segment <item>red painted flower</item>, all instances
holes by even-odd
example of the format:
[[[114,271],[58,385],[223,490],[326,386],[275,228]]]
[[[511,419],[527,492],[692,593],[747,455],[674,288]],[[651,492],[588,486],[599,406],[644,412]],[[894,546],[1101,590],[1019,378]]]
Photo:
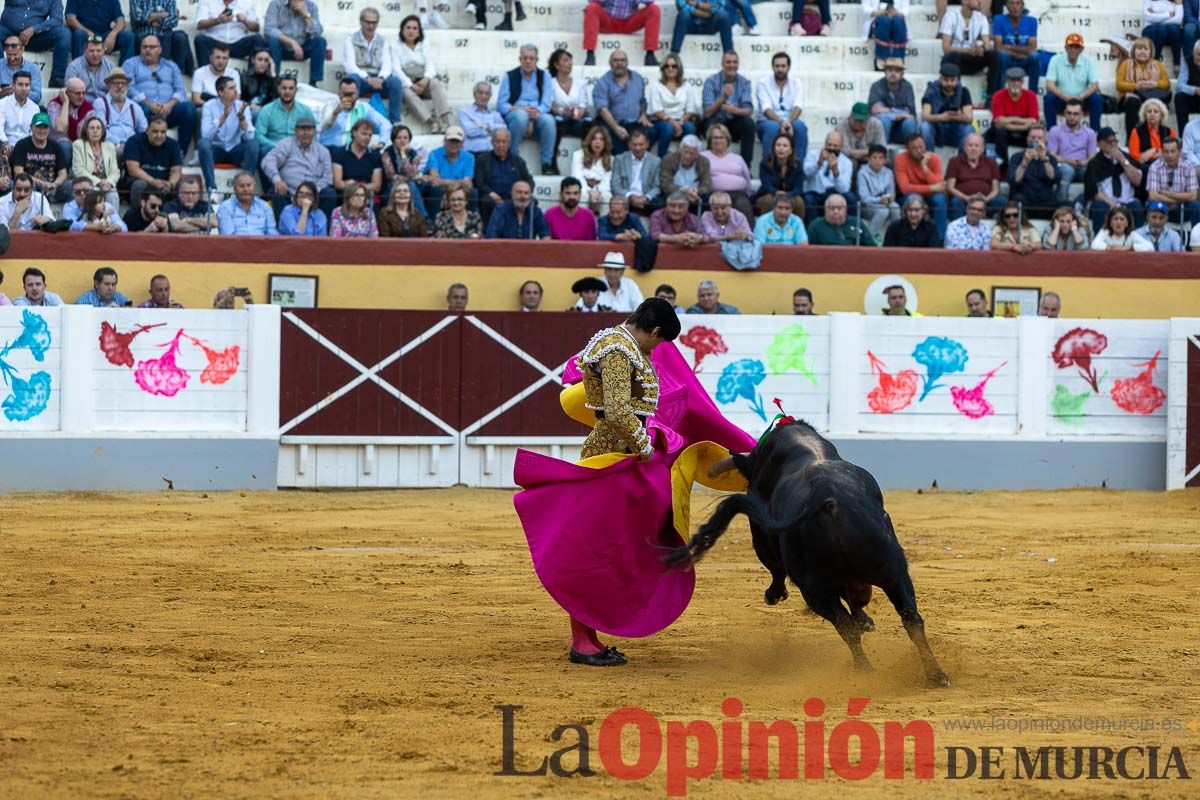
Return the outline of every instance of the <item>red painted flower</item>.
[[[878,375],[878,384],[867,396],[869,406],[873,412],[889,414],[902,410],[911,404],[918,388],[919,379],[915,370],[907,369],[893,376],[885,371],[885,364],[869,351],[867,353],[873,373]]]
[[[104,321],[101,325],[99,340],[100,347],[104,353],[107,360],[114,365],[130,367],[134,366],[134,358],[130,348],[133,340],[141,333],[166,324],[142,325],[129,332],[119,332],[110,322]]]
[[[182,328],[168,345],[168,350],[160,358],[140,361],[135,372],[135,381],[143,391],[168,397],[173,397],[186,387],[190,374],[174,363],[180,344],[180,338],[183,334]]]
[[[215,351],[208,347],[204,342],[193,337],[187,336],[190,341],[202,348],[208,360],[208,365],[202,373],[200,379],[202,383],[219,384],[225,384],[236,372],[240,362],[240,348],[237,344],[226,348],[222,351]]]
[[[1151,414],[1164,404],[1166,397],[1165,391],[1152,383],[1161,349],[1148,361],[1133,366],[1146,368],[1135,377],[1116,380],[1110,392],[1112,398],[1116,405],[1126,412],[1147,415]]]
[[[1052,357],[1059,368],[1067,368],[1073,365],[1079,369],[1082,376],[1095,393],[1099,393],[1099,386],[1095,368],[1092,364],[1092,358],[1105,350],[1108,343],[1107,338],[1095,330],[1083,328],[1073,328],[1058,340],[1052,352]]]
[[[694,350],[694,373],[698,373],[700,369],[700,363],[707,355],[718,355],[727,353],[728,349],[721,336],[716,330],[704,326],[696,325],[679,337],[679,341],[686,346]]]

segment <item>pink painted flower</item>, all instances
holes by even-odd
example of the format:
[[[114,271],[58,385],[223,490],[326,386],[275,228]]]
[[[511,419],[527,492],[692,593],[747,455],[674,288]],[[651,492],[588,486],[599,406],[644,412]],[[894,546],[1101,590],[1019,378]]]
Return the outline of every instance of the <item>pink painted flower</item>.
[[[202,383],[219,384],[225,384],[236,372],[240,362],[240,349],[239,345],[233,345],[219,352],[211,349],[204,342],[188,335],[189,340],[203,350],[208,360],[208,365],[202,373],[200,379]]]
[[[1147,415],[1151,414],[1162,406],[1166,398],[1165,391],[1153,383],[1153,379],[1161,349],[1148,361],[1133,366],[1145,367],[1144,371],[1131,378],[1116,380],[1110,393],[1115,404],[1126,412]]]
[[[873,412],[888,414],[902,410],[911,404],[917,391],[919,379],[917,373],[910,369],[903,370],[894,377],[883,369],[886,365],[871,352],[867,351],[873,373],[878,375],[878,385],[867,395],[868,405]]]
[[[133,368],[134,358],[130,348],[133,341],[139,334],[166,324],[142,325],[129,332],[119,332],[110,322],[102,321],[99,339],[100,347],[104,353],[107,360],[115,365]]]
[[[1005,361],[984,376],[980,383],[973,388],[951,386],[950,391],[955,408],[961,413],[971,419],[979,419],[995,413],[994,406],[984,397],[984,391],[988,381],[1008,362]]]
[[[180,347],[180,338],[183,334],[182,328],[169,343],[159,346],[167,346],[168,350],[160,358],[140,361],[135,372],[135,380],[140,388],[145,392],[169,397],[173,397],[186,387],[190,374],[175,364],[175,359]]]

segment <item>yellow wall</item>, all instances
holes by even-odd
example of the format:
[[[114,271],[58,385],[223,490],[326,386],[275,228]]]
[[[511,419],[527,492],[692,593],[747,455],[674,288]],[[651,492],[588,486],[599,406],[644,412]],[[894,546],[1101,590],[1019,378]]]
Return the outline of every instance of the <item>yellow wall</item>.
[[[248,286],[258,301],[266,302],[269,272],[316,275],[320,277],[319,302],[321,307],[395,308],[442,309],[447,285],[463,281],[470,289],[470,310],[518,310],[517,289],[526,278],[540,281],[545,289],[543,310],[564,310],[576,300],[569,287],[578,278],[596,271],[530,267],[525,268],[365,265],[279,265],[177,262],[129,262],[118,265],[121,291],[138,303],[148,297],[149,277],[161,271],[170,276],[174,296],[187,307],[208,307],[216,290],[226,286]],[[920,311],[927,315],[965,316],[964,293],[977,286],[990,295],[992,285],[1037,287],[1062,294],[1064,317],[1162,318],[1200,314],[1200,280],[1171,280],[920,275],[906,274],[920,295]],[[791,293],[801,285],[814,292],[817,312],[862,310],[863,294],[876,275],[672,270],[640,274],[628,271],[648,297],[661,282],[675,286],[681,307],[694,302],[696,284],[709,277],[719,284],[722,301],[738,306],[743,313],[791,314]],[[49,279],[49,287],[69,302],[91,287],[91,275],[102,263],[38,260]],[[10,297],[21,294],[20,279],[27,262],[0,261],[6,279],[0,288]]]

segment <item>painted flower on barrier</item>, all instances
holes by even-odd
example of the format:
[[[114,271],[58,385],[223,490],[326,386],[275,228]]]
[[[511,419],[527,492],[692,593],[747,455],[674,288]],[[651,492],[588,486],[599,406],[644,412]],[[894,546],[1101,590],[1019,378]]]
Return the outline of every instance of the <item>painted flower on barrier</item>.
[[[135,381],[142,390],[148,393],[172,397],[186,387],[190,374],[185,370],[177,366],[175,359],[180,347],[180,339],[184,331],[180,330],[170,342],[160,346],[165,346],[169,348],[160,358],[140,361],[135,372]]]
[[[937,381],[944,375],[963,371],[969,358],[967,350],[959,341],[944,337],[930,336],[915,347],[912,356],[917,363],[926,367],[926,374],[923,378],[923,389],[918,401],[923,401],[929,393],[940,386]]]
[[[885,371],[886,364],[868,350],[867,355],[870,361],[872,371],[878,378],[878,385],[869,392],[867,399],[869,408],[875,413],[888,414],[902,410],[911,404],[918,388],[918,375],[914,370],[906,369],[894,376]]]
[[[766,416],[763,402],[757,388],[766,377],[765,367],[761,361],[753,359],[741,359],[725,367],[718,382],[716,398],[719,403],[728,404],[741,397],[749,401],[751,409],[765,422]]]
[[[791,371],[799,372],[815,386],[819,385],[807,356],[807,350],[810,334],[802,325],[794,324],[785,327],[777,334],[768,347],[766,353],[768,368],[772,374],[781,374]]]
[[[1135,377],[1116,380],[1110,393],[1115,404],[1126,412],[1147,415],[1151,414],[1164,404],[1167,392],[1154,384],[1153,379],[1161,349],[1148,361],[1133,366],[1146,368]]]
[[[45,411],[50,397],[51,389],[51,375],[44,371],[37,371],[27,381],[14,376],[11,381],[11,393],[1,404],[5,417],[11,421],[27,421]]]
[[[984,397],[984,390],[989,380],[1002,368],[1006,365],[1006,360],[994,369],[984,375],[981,381],[973,388],[954,386],[950,387],[953,404],[959,412],[971,419],[979,419],[995,413],[994,406]]]
[[[694,350],[693,363],[693,370],[695,374],[701,371],[701,362],[706,356],[724,354],[729,351],[719,332],[705,326],[698,325],[691,328],[678,338],[680,343]]]
[[[240,346],[232,345],[220,350],[212,349],[205,341],[189,335],[181,327],[170,341],[157,344],[168,349],[159,358],[138,361],[134,374],[134,381],[143,392],[173,398],[186,388],[192,374],[177,363],[183,342],[188,342],[202,350],[206,356],[207,364],[200,377],[200,382],[215,385],[227,383],[236,373],[240,364]],[[139,326],[132,331],[120,332],[109,322],[101,322],[100,346],[109,362],[121,366],[133,367],[135,361],[130,345],[138,335],[166,323]]]
[[[11,392],[0,404],[6,418],[11,421],[27,421],[43,413],[47,407],[51,392],[51,375],[44,371],[35,372],[27,380],[19,377],[20,371],[4,358],[14,351],[27,350],[36,362],[45,361],[45,354],[52,344],[52,336],[45,318],[27,309],[23,312],[21,320],[22,332],[17,338],[7,344],[0,353],[0,374]]]
[[[1097,377],[1096,370],[1092,362],[1093,357],[1103,352],[1108,346],[1107,337],[1095,330],[1084,328],[1075,328],[1070,330],[1059,339],[1052,351],[1052,358],[1061,370],[1075,365],[1079,370],[1080,374],[1097,395],[1099,392],[1099,385],[1104,376]]]
[[[190,336],[186,336],[191,342],[202,349],[208,360],[208,365],[202,373],[200,379],[202,383],[216,384],[224,384],[236,373],[240,359],[240,349],[238,345],[232,345],[219,352],[211,349],[203,341]]]
[[[101,323],[101,329],[99,339],[100,347],[108,361],[113,365],[133,368],[135,362],[131,349],[132,342],[137,336],[154,328],[163,326],[167,323],[159,323],[152,325],[142,325],[129,332],[120,332],[111,324],[105,321]]]
[[[1055,394],[1051,399],[1052,415],[1065,424],[1080,428],[1084,423],[1083,407],[1094,394],[1089,389],[1077,394],[1073,394],[1068,387],[1058,383],[1055,388]]]
[[[39,362],[44,361],[44,355],[51,345],[51,336],[46,318],[27,309],[22,314],[22,333],[18,338],[6,345],[0,353],[0,359],[14,349],[28,349],[35,360]]]

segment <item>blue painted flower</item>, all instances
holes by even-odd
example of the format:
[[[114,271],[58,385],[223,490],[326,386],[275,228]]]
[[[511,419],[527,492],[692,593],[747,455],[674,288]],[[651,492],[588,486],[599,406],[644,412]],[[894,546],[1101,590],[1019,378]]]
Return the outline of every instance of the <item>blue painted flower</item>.
[[[741,359],[725,367],[718,382],[716,397],[721,404],[730,404],[740,397],[749,401],[753,411],[765,421],[766,417],[761,397],[756,388],[766,378],[766,371],[762,362],[755,359]]]
[[[23,311],[22,320],[23,332],[17,339],[10,343],[0,352],[0,356],[8,354],[11,350],[24,348],[28,349],[36,361],[40,362],[44,361],[44,355],[51,345],[52,338],[45,318],[27,309]]]
[[[965,347],[958,341],[944,337],[930,336],[915,347],[912,356],[916,362],[926,367],[927,373],[923,378],[924,384],[923,391],[918,400],[922,401],[934,389],[939,387],[937,380],[946,374],[961,372],[965,369],[969,356]]]
[[[44,412],[49,400],[51,389],[51,375],[44,370],[33,374],[28,381],[16,377],[12,377],[12,394],[1,403],[5,415],[10,421],[26,421]]]

